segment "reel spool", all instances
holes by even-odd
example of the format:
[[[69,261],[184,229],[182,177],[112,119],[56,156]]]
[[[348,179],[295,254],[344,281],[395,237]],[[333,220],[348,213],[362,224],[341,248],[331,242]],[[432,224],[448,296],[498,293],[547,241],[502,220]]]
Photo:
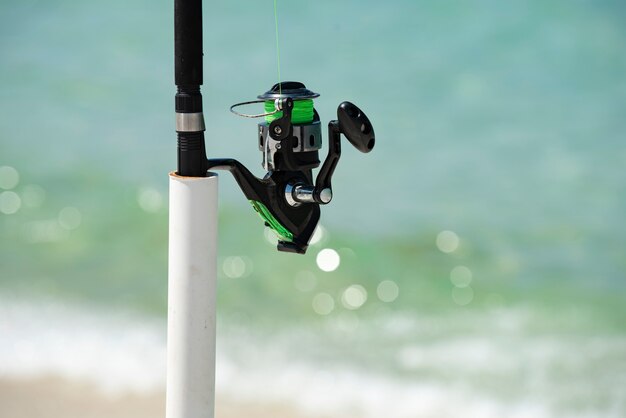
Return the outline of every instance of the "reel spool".
[[[320,217],[320,205],[328,204],[332,199],[331,179],[341,154],[340,139],[341,133],[360,151],[366,153],[371,151],[375,144],[374,130],[367,116],[356,106],[349,102],[342,102],[337,109],[337,119],[328,123],[329,145],[328,154],[315,180],[312,170],[320,165],[319,152],[322,146],[321,122],[312,100],[320,96],[299,82],[284,82],[275,85],[256,100],[234,104],[230,110],[240,116],[252,118],[264,117],[265,121],[258,124],[258,147],[262,154],[262,166],[267,172],[263,179],[257,178],[238,161],[231,159],[209,159],[207,169],[222,169],[230,171],[258,214],[279,237],[277,250],[304,254]],[[256,103],[264,103],[266,113],[256,114],[244,114],[233,110],[238,107]]]
[[[264,117],[266,121],[258,124],[259,148],[263,155],[262,166],[267,171],[295,171],[318,167],[320,163],[318,152],[322,146],[321,122],[319,116],[313,106],[313,99],[320,95],[309,90],[300,82],[284,82],[273,86],[270,90],[258,96],[258,100],[231,105],[231,112],[244,117]],[[261,114],[253,115],[244,114],[234,111],[236,107],[254,103],[264,103],[266,112]],[[285,113],[290,113],[289,119],[285,119]]]
[[[265,101],[265,110],[271,110],[272,105],[279,111],[265,117],[265,123],[259,123],[259,148],[263,154],[263,166],[266,171],[283,171],[309,169],[318,167],[320,163],[318,152],[321,148],[322,144],[321,125],[319,116],[313,106],[313,98],[318,98],[319,94],[309,91],[302,83],[288,82],[281,85],[277,84],[258,98]],[[294,101],[290,116],[291,132],[288,135],[289,127],[285,118],[285,111],[280,107],[282,102],[288,98]],[[290,102],[286,101],[287,107]]]

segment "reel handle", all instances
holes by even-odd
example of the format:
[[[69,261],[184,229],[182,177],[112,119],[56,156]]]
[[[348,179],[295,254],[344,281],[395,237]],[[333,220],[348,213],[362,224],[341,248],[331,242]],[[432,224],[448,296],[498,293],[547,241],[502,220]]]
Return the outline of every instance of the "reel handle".
[[[375,144],[375,136],[372,124],[364,113],[355,105],[350,102],[344,101],[338,107],[337,112],[338,120],[333,120],[329,122],[328,127],[329,149],[327,157],[318,174],[316,180],[314,196],[316,202],[320,204],[328,204],[332,198],[332,190],[331,179],[338,162],[341,154],[340,135],[343,134],[353,146],[363,153],[367,153],[371,151]],[[330,199],[324,197],[324,195],[330,196]]]
[[[350,102],[345,101],[340,104],[337,110],[338,121],[340,130],[352,145],[360,151],[364,153],[370,152],[373,148],[375,144],[375,137],[373,128],[371,123],[365,114],[357,106]]]

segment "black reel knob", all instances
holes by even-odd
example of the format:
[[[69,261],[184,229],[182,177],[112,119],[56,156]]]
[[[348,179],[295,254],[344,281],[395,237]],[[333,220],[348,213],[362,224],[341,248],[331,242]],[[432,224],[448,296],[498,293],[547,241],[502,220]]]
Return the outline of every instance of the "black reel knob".
[[[373,128],[371,123],[365,114],[355,105],[350,102],[345,101],[338,106],[337,115],[339,123],[339,129],[353,146],[363,153],[367,153],[371,151],[375,144],[375,137]]]

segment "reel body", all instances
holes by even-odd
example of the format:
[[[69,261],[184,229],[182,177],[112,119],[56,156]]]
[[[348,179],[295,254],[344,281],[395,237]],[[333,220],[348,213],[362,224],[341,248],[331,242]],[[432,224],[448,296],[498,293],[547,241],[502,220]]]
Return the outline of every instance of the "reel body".
[[[255,101],[241,103],[232,106],[230,111],[244,117],[265,117],[266,121],[258,124],[258,147],[263,156],[262,164],[267,173],[262,179],[257,178],[241,163],[233,159],[208,159],[206,169],[225,170],[231,172],[244,194],[264,221],[279,237],[278,250],[283,251],[304,254],[320,217],[320,205],[328,204],[332,199],[331,179],[341,153],[340,136],[342,132],[356,148],[363,152],[370,152],[375,143],[374,130],[369,120],[361,110],[350,102],[340,103],[337,113],[338,119],[328,123],[329,143],[328,154],[315,180],[312,171],[320,165],[319,152],[322,146],[322,133],[319,115],[312,105],[312,100],[320,95],[307,89],[304,84],[297,82],[284,82],[275,85]],[[238,105],[265,102],[267,113],[255,115],[242,114],[233,110]],[[270,109],[272,100],[274,109]]]

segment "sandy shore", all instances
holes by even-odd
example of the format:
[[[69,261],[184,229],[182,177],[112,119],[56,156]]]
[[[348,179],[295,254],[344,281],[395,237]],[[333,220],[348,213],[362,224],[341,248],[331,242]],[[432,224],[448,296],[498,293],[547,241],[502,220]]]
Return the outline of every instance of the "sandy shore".
[[[78,382],[70,382],[55,378],[41,378],[30,380],[0,379],[0,417],[13,418],[147,418],[165,417],[164,393],[157,393],[148,395],[140,394],[110,395],[103,393],[92,386]],[[311,418],[287,406],[270,404],[252,404],[240,403],[219,397],[216,401],[216,418]]]

